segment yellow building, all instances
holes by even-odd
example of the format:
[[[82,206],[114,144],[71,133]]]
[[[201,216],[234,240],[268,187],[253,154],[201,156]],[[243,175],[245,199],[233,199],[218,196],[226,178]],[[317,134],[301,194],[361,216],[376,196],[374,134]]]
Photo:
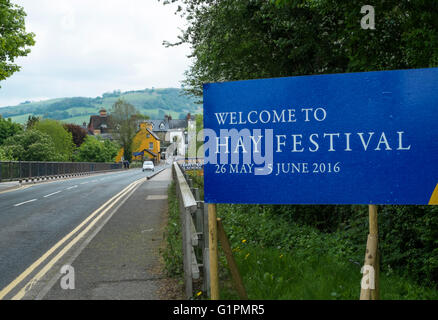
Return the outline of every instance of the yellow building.
[[[148,123],[141,123],[140,128],[133,140],[133,155],[132,159],[138,161],[151,160],[158,164],[161,157],[160,150],[160,140],[158,136],[152,131],[152,125]],[[120,162],[122,158],[125,150],[121,148],[116,158],[116,162]]]

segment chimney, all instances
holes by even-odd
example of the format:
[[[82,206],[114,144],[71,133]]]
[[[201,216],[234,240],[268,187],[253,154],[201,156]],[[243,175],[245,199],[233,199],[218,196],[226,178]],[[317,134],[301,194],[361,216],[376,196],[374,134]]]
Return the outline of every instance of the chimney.
[[[100,113],[100,117],[106,117],[107,115],[107,111],[104,109],[102,109],[98,112]]]

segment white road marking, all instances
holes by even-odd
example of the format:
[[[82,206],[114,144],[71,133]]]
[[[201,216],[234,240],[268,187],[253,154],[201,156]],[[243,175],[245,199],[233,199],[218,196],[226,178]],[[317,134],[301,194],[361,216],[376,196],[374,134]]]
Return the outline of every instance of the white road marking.
[[[14,205],[14,207],[16,207],[32,202],[37,201],[37,199],[34,199],[27,201]]]
[[[83,183],[80,184],[83,185],[90,183],[91,182],[85,182]]]
[[[20,290],[16,295],[12,297],[12,300],[20,300],[24,297],[28,290],[26,289],[28,288],[40,280],[76,243],[86,236],[96,223],[98,223],[103,217],[107,216],[107,220],[103,219],[105,222],[123,205],[145,180],[143,179],[139,179],[128,186],[115,196],[109,200],[101,207],[94,212],[69,234],[66,236],[29,267],[18,277],[0,292],[0,300],[4,298],[10,291],[16,287],[58,248],[70,239],[70,240],[55,257],[54,257],[26,284]],[[72,238],[73,235],[88,223],[88,225],[77,235]],[[108,217],[106,212],[110,212]],[[116,205],[115,209],[111,210]]]
[[[165,200],[169,197],[166,195],[151,195],[147,196],[146,200]]]
[[[47,198],[56,194],[60,193],[62,191],[58,191],[53,193],[52,193],[45,196],[43,197],[46,198]]]
[[[79,187],[77,185],[70,187],[65,190],[69,190]]]

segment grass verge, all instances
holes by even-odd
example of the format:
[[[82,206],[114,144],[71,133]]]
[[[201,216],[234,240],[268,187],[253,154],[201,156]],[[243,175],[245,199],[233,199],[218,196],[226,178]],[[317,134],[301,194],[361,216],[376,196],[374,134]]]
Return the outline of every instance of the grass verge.
[[[182,278],[183,274],[182,240],[181,227],[179,213],[179,206],[176,191],[176,187],[174,182],[172,182],[168,189],[168,223],[166,227],[166,246],[162,252],[162,256],[165,263],[166,272],[170,277]]]
[[[364,261],[354,261],[353,257],[358,256],[349,240],[340,233],[322,233],[312,227],[299,225],[286,220],[282,216],[270,214],[268,207],[241,205],[218,205],[218,215],[222,217],[227,234],[232,244],[233,251],[247,291],[249,299],[254,300],[302,300],[355,300],[359,299],[361,276],[360,269]],[[400,299],[407,300],[430,299],[438,299],[438,293],[436,289],[421,285],[389,269],[381,272],[380,281],[381,299]],[[232,287],[229,273],[225,267],[227,262],[221,254],[221,299],[239,299]],[[366,240],[364,239],[364,251]]]

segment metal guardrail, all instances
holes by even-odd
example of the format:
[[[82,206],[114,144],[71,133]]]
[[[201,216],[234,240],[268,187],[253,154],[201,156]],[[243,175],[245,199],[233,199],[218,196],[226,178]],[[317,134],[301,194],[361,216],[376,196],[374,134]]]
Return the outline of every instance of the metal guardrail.
[[[186,297],[189,299],[193,297],[193,280],[200,279],[200,266],[203,270],[203,291],[209,294],[209,245],[207,233],[208,231],[208,211],[205,207],[204,202],[200,200],[199,190],[193,187],[193,183],[178,163],[173,163],[173,175],[176,186],[176,191],[179,202],[182,233],[185,288]],[[202,264],[197,262],[202,260]]]
[[[0,182],[5,181],[11,181],[24,180],[36,178],[50,177],[77,174],[96,172],[115,170],[122,169],[123,165],[120,163],[94,163],[72,162],[16,162],[12,161],[10,162],[0,162]]]

